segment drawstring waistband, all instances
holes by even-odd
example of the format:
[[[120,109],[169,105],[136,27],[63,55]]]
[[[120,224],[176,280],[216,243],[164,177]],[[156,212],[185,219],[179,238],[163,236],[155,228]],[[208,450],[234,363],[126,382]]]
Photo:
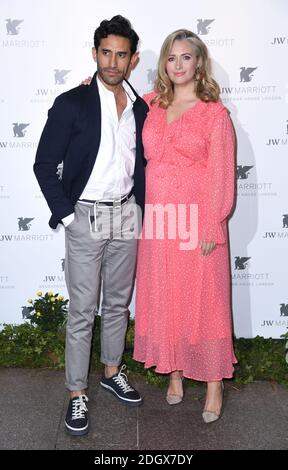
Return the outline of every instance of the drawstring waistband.
[[[89,207],[88,214],[88,220],[90,232],[98,232],[97,223],[97,214],[98,206],[105,206],[110,209],[119,208],[123,205],[127,203],[133,194],[133,189],[128,195],[122,199],[116,202],[120,201],[116,205],[115,201],[108,205],[106,201],[92,201],[83,199],[78,201],[79,204]],[[93,206],[93,214],[91,217],[91,210]],[[94,218],[93,222],[92,223],[91,219]],[[94,224],[94,228],[93,230],[93,226]]]

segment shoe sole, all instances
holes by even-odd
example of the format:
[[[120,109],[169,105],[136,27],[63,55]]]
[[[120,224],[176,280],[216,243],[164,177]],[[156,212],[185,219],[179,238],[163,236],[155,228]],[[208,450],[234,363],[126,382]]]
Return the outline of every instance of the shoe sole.
[[[128,405],[129,406],[139,406],[143,404],[143,399],[141,399],[137,401],[130,401],[119,396],[112,387],[107,386],[107,385],[101,382],[100,381],[100,385],[107,391],[111,393],[120,401],[124,404]]]
[[[68,434],[76,436],[82,436],[88,434],[89,430],[89,425],[84,429],[79,430],[73,429],[71,429],[67,424],[65,420],[65,429]]]

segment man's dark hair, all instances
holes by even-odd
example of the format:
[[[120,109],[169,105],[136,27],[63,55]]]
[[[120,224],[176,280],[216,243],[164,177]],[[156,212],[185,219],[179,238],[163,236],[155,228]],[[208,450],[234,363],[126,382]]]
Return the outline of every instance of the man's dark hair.
[[[105,38],[110,34],[119,36],[127,38],[130,40],[130,44],[131,56],[136,52],[139,38],[136,32],[132,29],[131,24],[129,20],[120,15],[116,15],[110,20],[103,20],[100,25],[95,31],[94,36],[94,46],[97,51],[100,44],[101,39]]]

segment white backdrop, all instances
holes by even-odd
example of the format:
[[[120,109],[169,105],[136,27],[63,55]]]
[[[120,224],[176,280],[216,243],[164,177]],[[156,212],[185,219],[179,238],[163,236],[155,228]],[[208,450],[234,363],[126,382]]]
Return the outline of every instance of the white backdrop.
[[[161,44],[169,33],[181,27],[193,30],[205,41],[210,51],[215,77],[221,85],[223,102],[231,112],[238,138],[238,203],[230,225],[231,263],[234,325],[236,336],[253,337],[257,335],[278,338],[288,327],[287,250],[288,236],[287,159],[288,113],[287,104],[288,2],[284,0],[183,0],[177,3],[171,0],[147,0],[143,3],[129,0],[111,0],[107,1],[87,0],[80,2],[73,0],[0,0],[0,38],[1,68],[0,107],[1,113],[0,156],[0,323],[18,323],[22,321],[22,310],[27,304],[27,298],[35,296],[37,290],[59,292],[67,296],[63,270],[64,246],[63,228],[52,231],[47,224],[50,214],[32,171],[36,148],[49,109],[57,95],[78,85],[84,77],[94,74],[95,66],[91,54],[94,31],[102,19],[121,14],[128,17],[141,38],[141,60],[130,79],[140,94],[150,91]]]

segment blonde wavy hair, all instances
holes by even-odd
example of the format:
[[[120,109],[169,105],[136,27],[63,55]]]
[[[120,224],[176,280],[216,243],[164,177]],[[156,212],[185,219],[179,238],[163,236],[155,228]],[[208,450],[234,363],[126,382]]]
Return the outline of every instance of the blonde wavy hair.
[[[196,85],[196,96],[201,100],[206,102],[211,101],[218,101],[220,93],[220,89],[218,83],[212,78],[209,66],[208,51],[204,42],[194,33],[185,29],[179,29],[170,34],[165,40],[162,46],[158,63],[157,77],[155,82],[154,89],[157,94],[151,101],[151,104],[158,102],[160,107],[165,109],[173,102],[173,84],[169,78],[166,69],[167,61],[172,47],[175,40],[187,40],[193,47],[199,61],[194,78]]]

